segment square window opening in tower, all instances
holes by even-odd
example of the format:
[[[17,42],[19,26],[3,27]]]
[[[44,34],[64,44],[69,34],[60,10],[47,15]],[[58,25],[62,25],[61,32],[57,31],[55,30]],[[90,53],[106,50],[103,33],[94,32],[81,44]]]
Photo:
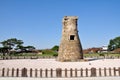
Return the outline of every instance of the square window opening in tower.
[[[70,40],[74,40],[75,36],[76,35],[70,35]]]

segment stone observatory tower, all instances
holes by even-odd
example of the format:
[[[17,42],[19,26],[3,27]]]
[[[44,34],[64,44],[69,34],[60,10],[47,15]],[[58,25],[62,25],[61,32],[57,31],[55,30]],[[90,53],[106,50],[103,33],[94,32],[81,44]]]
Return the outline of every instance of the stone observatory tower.
[[[81,44],[78,33],[77,27],[77,23],[78,17],[76,16],[65,16],[62,21],[63,26],[62,33],[62,37],[61,42],[59,47],[58,56],[57,60],[60,61],[64,61],[62,62],[67,61],[80,61],[78,60],[83,59],[82,45]]]

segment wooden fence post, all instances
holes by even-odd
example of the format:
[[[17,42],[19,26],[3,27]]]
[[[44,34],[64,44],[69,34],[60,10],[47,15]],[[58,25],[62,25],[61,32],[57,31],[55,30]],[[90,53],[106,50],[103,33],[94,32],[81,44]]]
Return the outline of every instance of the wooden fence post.
[[[45,77],[48,77],[48,69],[45,69]]]
[[[56,75],[57,77],[61,77],[62,75],[62,69],[61,68],[57,68],[56,71]]]
[[[51,69],[50,72],[51,77],[53,77],[53,69]]]
[[[119,77],[120,75],[120,68],[119,66],[118,71]]]
[[[116,68],[114,66],[113,70],[114,72],[114,76],[116,76]]]
[[[9,68],[7,68],[7,77],[9,77]]]
[[[35,70],[35,77],[37,77],[37,74],[38,70],[36,68]]]
[[[14,68],[12,68],[12,77],[14,77]]]
[[[73,71],[71,67],[70,72],[70,77],[72,77],[73,76],[72,71]]]
[[[32,77],[32,71],[33,71],[31,67],[30,69],[30,77]]]
[[[86,67],[86,77],[88,77],[88,69]]]
[[[75,70],[75,77],[77,77],[77,67]]]
[[[91,77],[95,77],[96,75],[96,68],[91,68]]]
[[[2,77],[5,77],[5,68],[3,68],[2,71]]]
[[[107,76],[106,72],[106,68],[104,68],[104,76]]]
[[[42,77],[42,69],[40,69],[40,77]]]
[[[109,68],[109,76],[112,76],[111,72],[111,68]]]
[[[28,69],[24,68],[22,70],[22,77],[27,77],[27,70]]]
[[[67,77],[67,68],[65,68],[65,77]]]
[[[81,67],[80,71],[81,73],[81,77],[83,77],[83,69]]]
[[[101,72],[101,68],[99,68],[99,76],[102,76]]]
[[[16,77],[19,77],[19,69],[17,67],[16,72]]]

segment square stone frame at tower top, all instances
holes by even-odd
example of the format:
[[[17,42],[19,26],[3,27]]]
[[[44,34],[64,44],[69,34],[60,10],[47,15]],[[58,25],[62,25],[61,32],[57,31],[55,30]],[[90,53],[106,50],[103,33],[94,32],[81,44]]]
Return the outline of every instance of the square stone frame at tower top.
[[[63,27],[62,32],[62,36],[60,44],[58,53],[58,57],[57,60],[60,61],[64,62],[65,61],[80,61],[78,60],[83,59],[83,54],[82,47],[79,37],[78,33],[77,24],[78,17],[76,16],[65,16],[62,21]]]

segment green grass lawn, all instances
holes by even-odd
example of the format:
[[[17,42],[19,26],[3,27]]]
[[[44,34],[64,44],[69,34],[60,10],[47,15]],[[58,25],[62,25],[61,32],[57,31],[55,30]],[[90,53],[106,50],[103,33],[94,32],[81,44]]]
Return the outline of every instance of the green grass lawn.
[[[105,56],[109,56],[116,57],[120,57],[120,54],[116,53],[92,53],[88,54],[84,54],[85,57],[94,57]]]
[[[44,54],[32,53],[25,53],[13,54],[10,56],[57,56],[59,54],[55,51],[51,50],[43,50],[42,53]],[[84,57],[96,57],[103,56],[116,57],[120,57],[120,52],[119,54],[117,53],[91,53],[87,54],[84,54]],[[1,53],[0,56],[2,56]],[[8,55],[7,54],[7,56],[8,56]]]

